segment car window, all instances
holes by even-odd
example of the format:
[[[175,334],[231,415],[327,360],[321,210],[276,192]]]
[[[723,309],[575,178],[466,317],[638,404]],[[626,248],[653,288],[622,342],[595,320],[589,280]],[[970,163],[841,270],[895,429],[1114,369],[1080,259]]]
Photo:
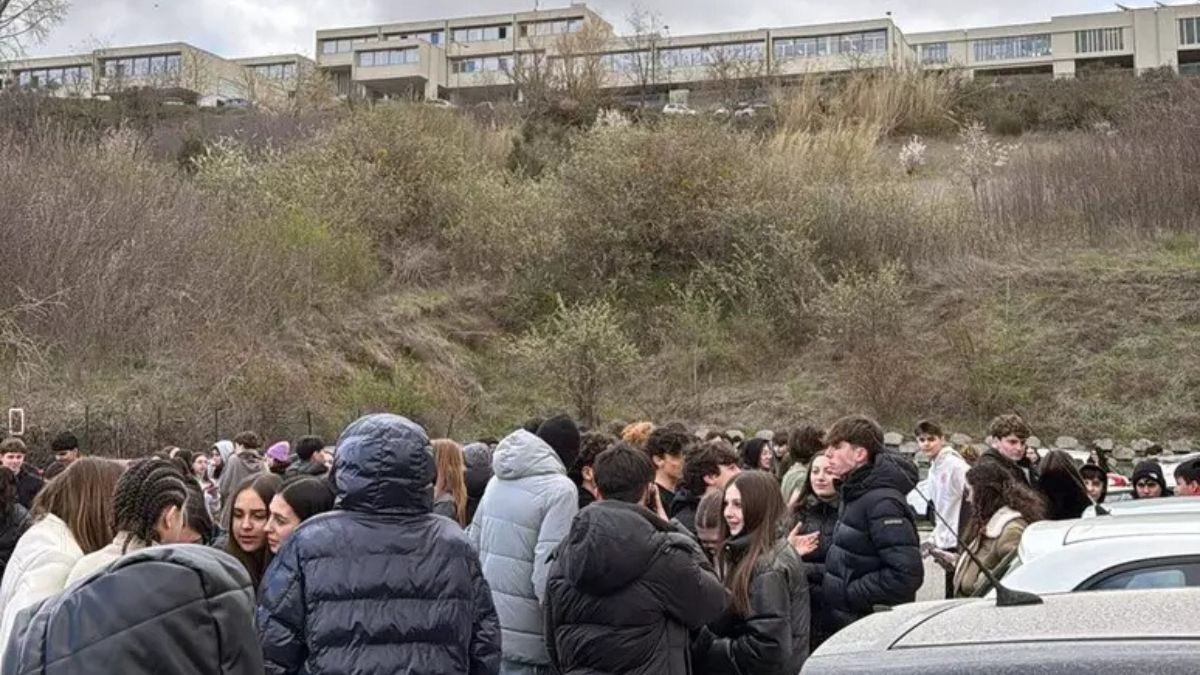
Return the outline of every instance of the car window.
[[[1161,565],[1125,571],[1104,578],[1090,586],[1087,590],[1121,590],[1177,588],[1200,585],[1200,563],[1179,563],[1177,564]]]

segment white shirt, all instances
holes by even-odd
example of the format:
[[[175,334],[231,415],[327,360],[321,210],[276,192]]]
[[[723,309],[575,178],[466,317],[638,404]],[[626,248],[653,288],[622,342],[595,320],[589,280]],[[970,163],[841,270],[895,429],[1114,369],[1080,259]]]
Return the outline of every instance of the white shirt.
[[[954,549],[959,547],[955,534],[959,532],[959,520],[966,487],[966,473],[969,467],[965,460],[953,448],[946,446],[932,462],[928,477],[930,494],[928,495],[938,515],[934,517],[935,523],[932,542],[938,549]]]

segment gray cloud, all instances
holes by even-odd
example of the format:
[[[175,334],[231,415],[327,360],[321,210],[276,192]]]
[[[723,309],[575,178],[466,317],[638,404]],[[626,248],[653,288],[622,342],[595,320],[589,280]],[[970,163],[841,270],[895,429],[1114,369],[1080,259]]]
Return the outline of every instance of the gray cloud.
[[[99,47],[183,41],[230,57],[279,52],[313,53],[315,31],[321,28],[531,10],[534,0],[369,0],[352,3],[336,0],[77,0],[66,22],[45,43],[30,50],[33,55],[62,54]],[[1113,10],[1112,4],[1103,0],[1082,0],[982,2],[957,0],[845,0],[821,3],[815,0],[592,0],[589,4],[623,33],[627,27],[626,18],[636,4],[658,14],[674,35],[876,18],[891,10],[898,25],[906,32],[1045,20],[1054,15]],[[542,7],[559,7],[568,4],[563,0],[545,0]]]

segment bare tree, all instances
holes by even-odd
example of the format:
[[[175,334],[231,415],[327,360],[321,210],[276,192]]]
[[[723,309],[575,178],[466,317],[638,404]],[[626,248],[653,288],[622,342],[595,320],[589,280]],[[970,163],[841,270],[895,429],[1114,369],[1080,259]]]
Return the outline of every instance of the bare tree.
[[[0,60],[22,56],[29,45],[40,43],[47,37],[51,29],[64,19],[70,4],[70,0],[0,0]]]
[[[608,101],[606,91],[608,71],[604,64],[604,53],[611,37],[607,32],[588,23],[578,32],[561,35],[549,49],[521,54],[510,64],[508,74],[522,98],[535,110],[544,111],[569,108],[581,112],[584,118],[591,118]]]
[[[707,80],[706,87],[713,91],[720,104],[730,110],[745,102],[764,96],[771,86],[776,69],[768,58],[764,46],[761,50],[757,44],[740,43],[710,48],[708,52]]]
[[[340,106],[336,84],[333,79],[328,73],[314,67],[303,67],[298,69],[295,92],[291,101],[291,109],[294,114],[301,114],[332,109]]]
[[[636,4],[626,19],[632,33],[623,39],[631,49],[629,60],[639,91],[639,101],[642,106],[646,105],[651,87],[656,83],[658,66],[657,62],[659,45],[664,41],[664,35],[667,29],[660,14],[650,11]]]

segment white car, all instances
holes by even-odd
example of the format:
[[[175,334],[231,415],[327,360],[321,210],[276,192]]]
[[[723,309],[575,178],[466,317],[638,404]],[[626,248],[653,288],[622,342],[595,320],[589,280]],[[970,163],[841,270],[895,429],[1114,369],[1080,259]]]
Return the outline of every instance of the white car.
[[[1083,518],[1091,518],[1099,516],[1132,516],[1165,513],[1190,513],[1200,515],[1200,497],[1168,497],[1152,499],[1129,500],[1112,503],[1106,501],[1103,505],[1103,514],[1094,506],[1087,508],[1083,514]]]
[[[1070,593],[1079,591],[1151,588],[1176,588],[1200,586],[1200,520],[1193,511],[1088,518],[1063,521],[1043,521],[1030,525],[1023,534],[1016,557],[1000,581],[1008,588],[1040,594]]]
[[[680,115],[693,116],[699,113],[684,104],[676,103],[667,103],[662,110],[663,114],[668,115]]]

